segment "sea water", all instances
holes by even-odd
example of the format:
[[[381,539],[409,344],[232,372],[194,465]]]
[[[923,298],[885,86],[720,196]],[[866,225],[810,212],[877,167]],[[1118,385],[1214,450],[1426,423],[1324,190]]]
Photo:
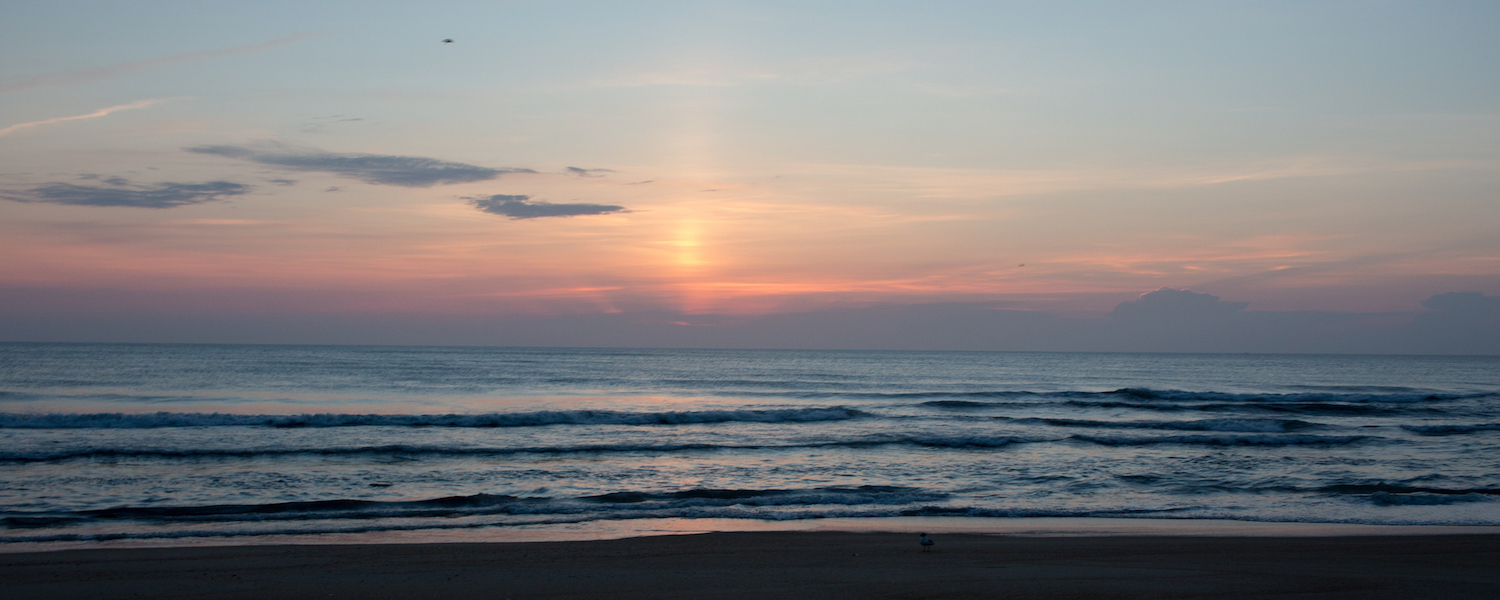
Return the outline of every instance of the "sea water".
[[[775,521],[880,517],[1108,517],[1379,524],[1500,525],[1500,357],[917,352],[198,345],[12,344],[0,344],[0,543],[208,539],[240,544],[275,536],[400,535],[516,531],[548,525],[607,528],[636,520],[686,518]]]

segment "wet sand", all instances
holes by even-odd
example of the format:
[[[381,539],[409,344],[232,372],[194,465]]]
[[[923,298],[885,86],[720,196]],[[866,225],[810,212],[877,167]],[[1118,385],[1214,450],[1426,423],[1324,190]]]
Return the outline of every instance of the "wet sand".
[[[1279,598],[1318,599],[1500,598],[1500,535],[1313,537],[1010,537],[964,534],[933,535],[938,546],[923,554],[914,534],[827,532],[734,532],[589,541],[469,544],[390,544],[139,548],[0,554],[0,599],[69,598],[437,598],[441,599],[566,598]]]

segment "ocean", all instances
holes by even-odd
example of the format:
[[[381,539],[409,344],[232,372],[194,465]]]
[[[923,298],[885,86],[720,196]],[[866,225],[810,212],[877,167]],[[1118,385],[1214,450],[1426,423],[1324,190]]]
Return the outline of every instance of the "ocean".
[[[458,531],[492,536],[541,527],[603,528],[644,519],[743,519],[768,522],[830,518],[912,517],[1090,517],[1425,525],[1500,525],[1500,357],[714,350],[0,343],[0,544],[167,540],[249,543],[278,536],[442,536]]]

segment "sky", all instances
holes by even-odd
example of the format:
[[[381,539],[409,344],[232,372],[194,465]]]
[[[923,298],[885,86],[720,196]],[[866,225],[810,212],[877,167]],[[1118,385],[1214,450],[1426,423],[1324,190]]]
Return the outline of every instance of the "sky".
[[[1237,352],[1500,353],[1500,4],[1492,2],[427,2],[103,2],[0,2],[0,341],[43,341]]]

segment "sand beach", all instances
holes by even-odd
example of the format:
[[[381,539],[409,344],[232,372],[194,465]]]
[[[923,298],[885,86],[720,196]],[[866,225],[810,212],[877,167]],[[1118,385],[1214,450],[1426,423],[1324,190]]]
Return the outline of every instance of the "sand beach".
[[[938,546],[923,554],[914,533],[788,532],[731,532],[563,542],[248,546],[98,549],[0,554],[0,597],[10,599],[199,598],[1025,598],[1278,598],[1323,599],[1495,598],[1500,592],[1500,534],[1446,535],[1279,537],[1125,536],[1025,537],[967,534],[934,534]]]

